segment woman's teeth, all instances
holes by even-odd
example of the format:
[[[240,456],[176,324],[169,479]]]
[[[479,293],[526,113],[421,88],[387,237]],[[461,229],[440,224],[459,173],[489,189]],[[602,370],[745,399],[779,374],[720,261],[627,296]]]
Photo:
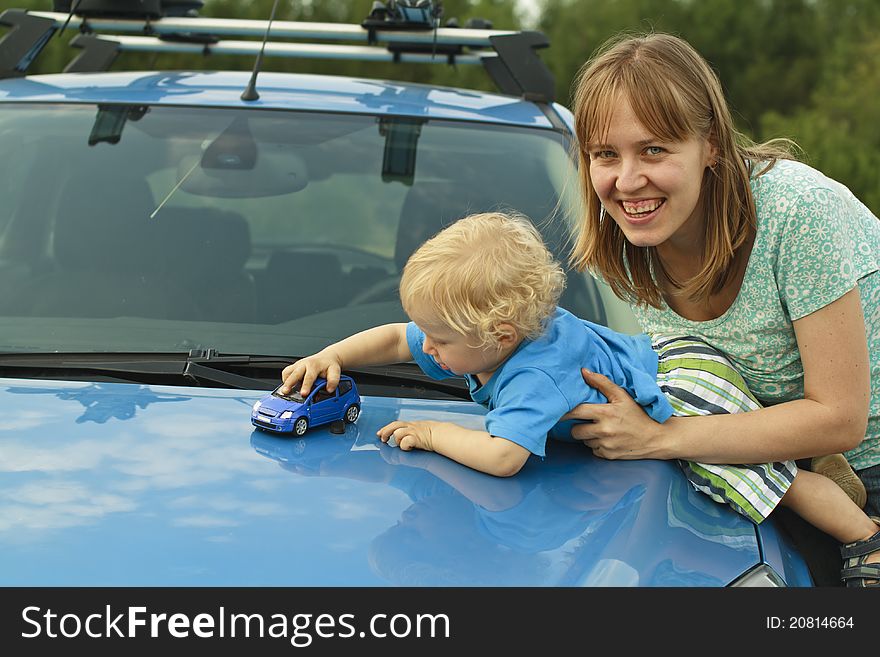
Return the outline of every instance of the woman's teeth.
[[[644,216],[654,211],[662,205],[664,201],[659,199],[655,200],[633,202],[623,201],[622,204],[624,211],[629,215],[636,217]]]

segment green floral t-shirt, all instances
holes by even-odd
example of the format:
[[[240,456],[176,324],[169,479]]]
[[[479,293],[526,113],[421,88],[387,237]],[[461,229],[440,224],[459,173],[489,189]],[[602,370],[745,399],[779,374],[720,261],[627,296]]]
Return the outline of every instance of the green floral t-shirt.
[[[803,398],[803,371],[792,322],[824,307],[858,285],[865,319],[871,368],[871,403],[868,430],[863,443],[845,455],[857,470],[880,464],[880,270],[880,221],[842,185],[800,162],[782,161],[751,183],[757,210],[757,235],[739,294],[727,312],[712,321],[696,322],[682,318],[664,303],[661,308],[635,307],[636,318],[647,333],[699,334],[735,364],[756,396],[766,405]]]

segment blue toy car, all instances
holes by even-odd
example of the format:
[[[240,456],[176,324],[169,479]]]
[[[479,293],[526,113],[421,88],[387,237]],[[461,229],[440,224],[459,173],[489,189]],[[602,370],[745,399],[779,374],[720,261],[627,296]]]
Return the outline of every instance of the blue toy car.
[[[251,423],[258,428],[281,433],[292,433],[298,437],[303,436],[309,428],[343,419],[347,423],[354,423],[359,416],[361,400],[354,382],[350,377],[342,375],[336,389],[332,392],[328,392],[325,379],[317,379],[310,392],[304,399],[297,390],[285,395],[277,389],[252,406]]]

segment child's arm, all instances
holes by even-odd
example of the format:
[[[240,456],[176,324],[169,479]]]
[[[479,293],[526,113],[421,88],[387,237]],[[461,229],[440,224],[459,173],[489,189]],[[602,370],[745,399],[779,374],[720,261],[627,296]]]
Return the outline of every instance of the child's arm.
[[[530,455],[527,449],[507,439],[493,436],[487,432],[467,429],[451,423],[434,421],[395,421],[380,429],[378,435],[383,442],[387,442],[393,435],[399,447],[404,450],[416,448],[439,453],[469,467],[492,475],[506,477],[518,473]]]
[[[406,323],[394,323],[368,329],[330,345],[316,354],[300,359],[282,370],[283,383],[280,392],[286,395],[301,381],[300,394],[304,395],[308,394],[316,378],[323,376],[327,381],[328,393],[336,389],[342,369],[349,368],[411,361],[412,357],[406,338]]]

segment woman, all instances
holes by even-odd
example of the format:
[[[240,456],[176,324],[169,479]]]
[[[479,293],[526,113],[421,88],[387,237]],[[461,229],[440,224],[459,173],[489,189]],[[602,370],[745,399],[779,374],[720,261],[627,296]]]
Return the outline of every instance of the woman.
[[[736,132],[719,81],[705,60],[685,41],[668,35],[654,34],[611,41],[582,70],[576,83],[574,111],[586,215],[574,247],[573,262],[606,280],[617,295],[631,302],[642,328],[649,333],[699,335],[729,358],[740,370],[753,392],[768,408],[743,414],[674,418],[661,425],[648,418],[626,393],[599,375],[585,372],[585,380],[608,396],[609,404],[579,406],[568,417],[593,422],[577,425],[572,433],[601,457],[610,459],[675,458],[714,463],[753,463],[799,459],[844,452],[867,489],[866,513],[880,515],[880,221],[844,187],[794,159],[786,142],[750,143]]]

